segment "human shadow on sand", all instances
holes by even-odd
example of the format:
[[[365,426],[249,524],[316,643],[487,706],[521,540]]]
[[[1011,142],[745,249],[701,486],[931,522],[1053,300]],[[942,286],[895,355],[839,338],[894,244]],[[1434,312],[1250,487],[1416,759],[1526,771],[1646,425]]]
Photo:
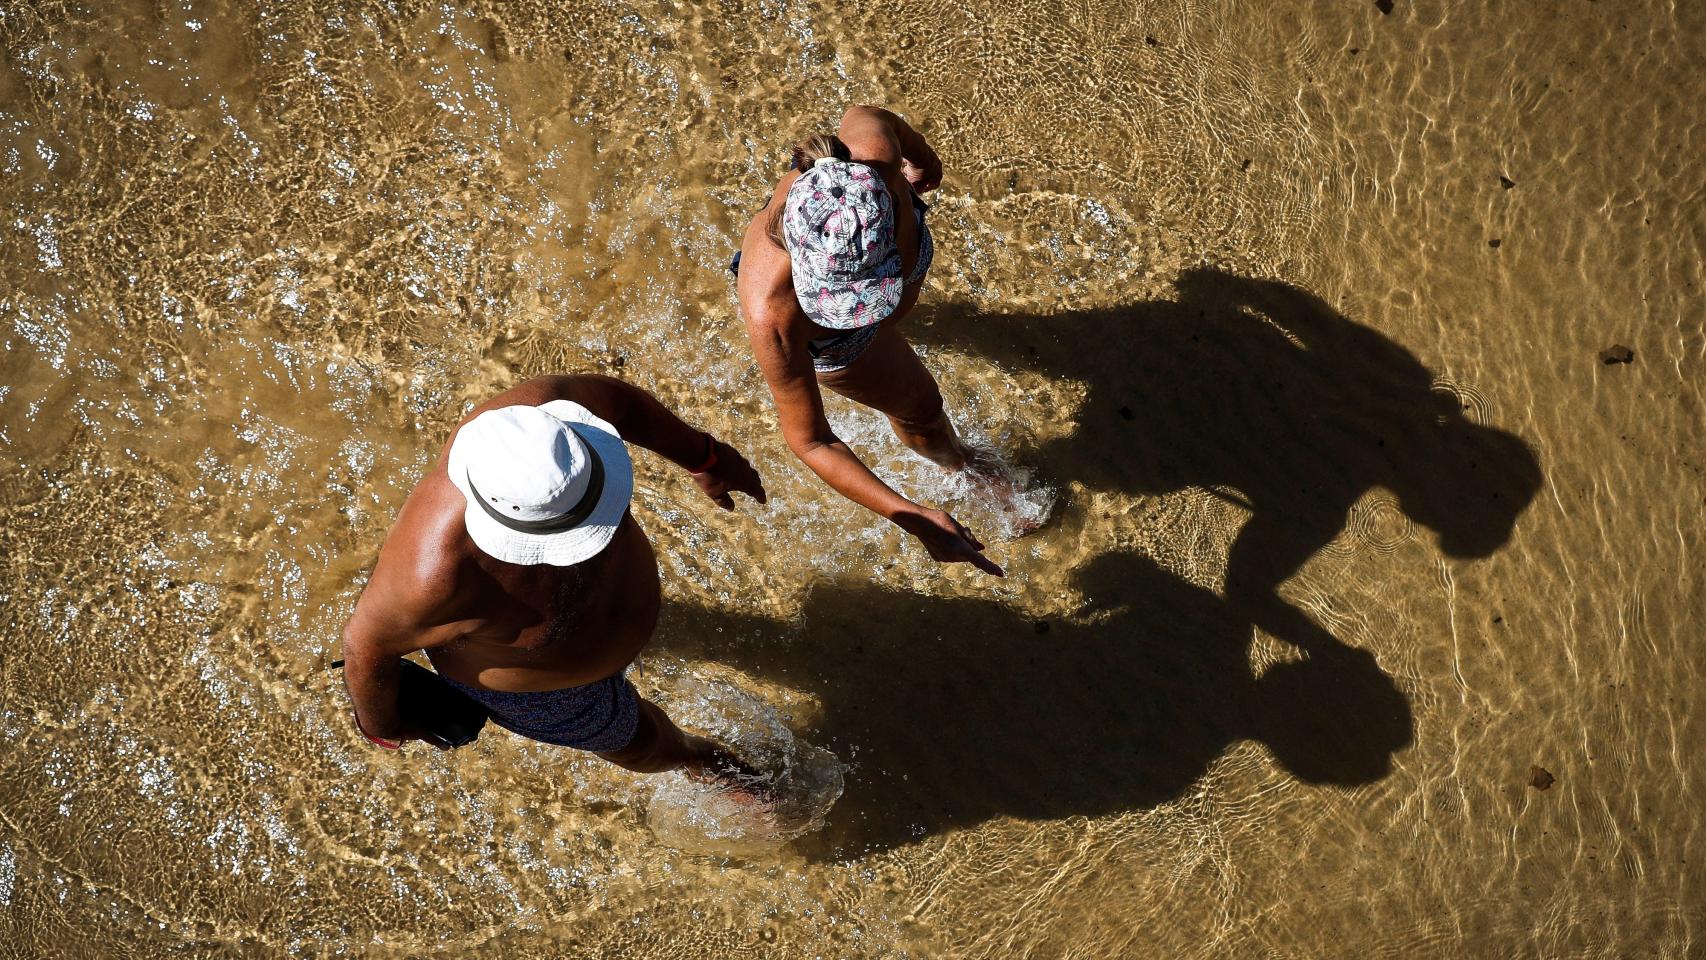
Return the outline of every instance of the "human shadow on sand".
[[[991,315],[951,306],[921,312],[907,333],[916,341],[1087,384],[1087,400],[1063,437],[1015,454],[1055,479],[1127,494],[1163,494],[1190,487],[1216,490],[1250,511],[1229,552],[1222,594],[1193,585],[1136,552],[1106,552],[1073,573],[1089,604],[1072,617],[1043,627],[992,601],[921,596],[865,585],[832,584],[813,590],[798,626],[744,619],[697,608],[669,607],[660,636],[670,651],[719,661],[815,695],[823,706],[811,734],[857,765],[815,853],[847,857],[999,816],[1046,820],[1146,808],[1178,798],[1236,741],[1257,741],[1300,782],[1351,786],[1379,780],[1412,737],[1410,705],[1369,653],[1347,646],[1278,595],[1280,586],[1344,529],[1351,509],[1370,489],[1385,488],[1411,520],[1435,533],[1442,553],[1457,558],[1487,557],[1505,543],[1541,481],[1539,463],[1520,438],[1477,422],[1410,352],[1292,285],[1196,270],[1180,278],[1176,299],[1044,316]],[[1297,657],[1255,670],[1248,650],[1257,627],[1294,646]]]
[[[1224,588],[1227,599],[1264,630],[1305,647],[1320,628],[1277,596],[1278,587],[1345,529],[1350,510],[1370,489],[1386,488],[1409,519],[1435,533],[1440,551],[1453,558],[1488,557],[1509,539],[1516,519],[1539,489],[1542,474],[1534,453],[1518,436],[1471,420],[1458,393],[1448,389],[1406,349],[1296,286],[1205,269],[1185,272],[1176,283],[1178,298],[1107,309],[1033,316],[989,314],[954,305],[923,311],[907,335],[924,346],[974,352],[996,363],[1085,382],[1088,396],[1069,435],[1015,455],[1057,480],[1131,494],[1162,494],[1190,487],[1230,490],[1250,512],[1228,553]]]
[[[1087,606],[1069,619],[1039,624],[992,600],[928,597],[867,585],[829,584],[812,591],[800,623],[787,625],[694,607],[667,606],[658,645],[671,654],[716,661],[817,697],[822,711],[804,734],[853,764],[845,792],[822,835],[799,842],[807,855],[838,859],[915,842],[921,837],[1003,816],[1034,820],[1103,815],[1165,803],[1182,795],[1232,743],[1257,740],[1299,781],[1350,786],[1372,782],[1387,774],[1392,754],[1411,743],[1411,718],[1406,699],[1368,653],[1331,642],[1256,673],[1248,656],[1252,627],[1222,599],[1132,552],[1099,556],[1075,574]]]

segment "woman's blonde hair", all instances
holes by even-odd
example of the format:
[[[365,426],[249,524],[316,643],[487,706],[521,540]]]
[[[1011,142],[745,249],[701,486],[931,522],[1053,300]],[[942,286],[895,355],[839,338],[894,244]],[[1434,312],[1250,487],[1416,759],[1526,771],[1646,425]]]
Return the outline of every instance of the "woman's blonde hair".
[[[832,157],[844,161],[851,161],[850,149],[834,134],[816,134],[797,144],[792,148],[791,166],[802,174],[810,171],[818,159]],[[786,203],[777,205],[766,226],[766,234],[779,248],[787,249],[782,223],[782,217]]]

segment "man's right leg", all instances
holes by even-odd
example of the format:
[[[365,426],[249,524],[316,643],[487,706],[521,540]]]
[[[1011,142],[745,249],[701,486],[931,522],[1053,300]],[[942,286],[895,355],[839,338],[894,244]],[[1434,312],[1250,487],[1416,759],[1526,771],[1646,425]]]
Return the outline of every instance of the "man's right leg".
[[[756,777],[757,773],[715,741],[686,733],[676,726],[659,707],[637,695],[638,721],[635,735],[628,745],[616,750],[599,752],[598,756],[621,767],[640,773],[655,773],[681,769],[698,778],[735,781],[737,777]]]

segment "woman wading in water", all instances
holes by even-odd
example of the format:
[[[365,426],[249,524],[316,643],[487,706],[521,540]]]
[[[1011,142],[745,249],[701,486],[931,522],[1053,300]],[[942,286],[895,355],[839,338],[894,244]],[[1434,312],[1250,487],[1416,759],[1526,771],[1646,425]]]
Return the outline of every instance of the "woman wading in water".
[[[911,502],[884,483],[834,434],[824,414],[821,386],[886,414],[899,440],[912,450],[950,471],[971,470],[983,475],[993,487],[1004,482],[989,462],[962,443],[945,413],[937,384],[896,326],[915,304],[934,254],[921,194],[938,187],[942,174],[939,158],[921,135],[889,110],[856,105],[843,116],[837,136],[817,135],[793,149],[793,169],[781,179],[770,200],[749,225],[733,265],[740,305],[756,358],[771,388],[784,435],[793,452],[839,493],[889,519],[920,540],[937,561],[970,563],[998,577],[1003,571],[982,553],[984,544],[946,512]]]

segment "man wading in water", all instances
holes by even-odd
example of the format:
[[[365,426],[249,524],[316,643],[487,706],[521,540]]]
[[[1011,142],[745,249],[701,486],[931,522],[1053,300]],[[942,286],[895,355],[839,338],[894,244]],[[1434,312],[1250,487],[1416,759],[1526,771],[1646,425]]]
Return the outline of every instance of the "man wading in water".
[[[603,376],[549,376],[530,380],[483,403],[458,427],[437,463],[406,500],[344,634],[345,678],[361,732],[371,741],[390,750],[425,733],[405,723],[399,711],[400,657],[424,649],[442,678],[484,707],[501,727],[540,741],[587,750],[629,770],[648,773],[682,769],[698,778],[740,782],[752,773],[720,745],[679,730],[658,707],[638,696],[623,674],[654,631],[661,603],[657,563],[648,538],[627,510],[634,482],[625,438],[689,470],[702,491],[727,510],[736,491],[765,503],[761,480],[739,452],[688,425],[639,388]]]

